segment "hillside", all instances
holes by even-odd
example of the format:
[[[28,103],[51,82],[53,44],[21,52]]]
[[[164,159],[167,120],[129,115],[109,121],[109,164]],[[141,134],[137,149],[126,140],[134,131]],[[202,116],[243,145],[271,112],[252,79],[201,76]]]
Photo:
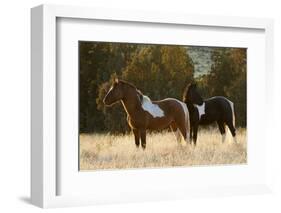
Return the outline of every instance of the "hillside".
[[[190,57],[191,57],[194,64],[195,72],[194,77],[197,77],[201,75],[206,74],[210,71],[212,63],[211,56],[211,54],[214,48],[208,47],[189,46],[188,45],[187,50]]]

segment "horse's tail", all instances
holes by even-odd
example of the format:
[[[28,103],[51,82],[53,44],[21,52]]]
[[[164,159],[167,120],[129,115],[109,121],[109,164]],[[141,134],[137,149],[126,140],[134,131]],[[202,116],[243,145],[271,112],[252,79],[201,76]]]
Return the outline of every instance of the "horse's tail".
[[[186,127],[187,134],[186,132],[187,136],[187,140],[189,140],[190,128],[190,118],[189,111],[186,104],[184,102],[183,105],[185,116],[185,120],[187,128]]]
[[[181,105],[182,106],[185,117],[186,131],[187,131],[186,135],[187,139],[186,140],[190,139],[189,138],[190,127],[189,112],[189,111],[187,107],[186,103],[182,102],[177,100]]]
[[[234,103],[230,101],[229,101],[231,108],[232,112],[232,116],[233,126],[235,129],[235,116],[236,112],[235,114]]]
[[[190,118],[189,111],[187,107],[187,105],[185,105],[187,110],[186,119],[187,127],[187,131],[188,139],[190,138],[190,134],[189,136],[190,132]]]

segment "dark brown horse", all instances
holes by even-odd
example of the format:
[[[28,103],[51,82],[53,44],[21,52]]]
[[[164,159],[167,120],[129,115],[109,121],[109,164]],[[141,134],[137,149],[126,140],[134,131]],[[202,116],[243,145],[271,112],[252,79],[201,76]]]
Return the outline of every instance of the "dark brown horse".
[[[203,100],[203,99],[197,91],[196,84],[192,83],[193,84],[188,85],[183,95],[183,100],[186,104],[188,108],[190,115],[190,136],[193,140],[194,144],[196,144],[197,139],[198,125],[208,125],[214,122],[218,123],[218,127],[222,136],[222,142],[224,142],[226,134],[225,127],[227,125],[232,135],[235,142],[236,142],[235,116],[234,103],[226,98],[221,96],[217,96],[207,99]]]
[[[160,130],[169,127],[171,127],[174,132],[177,131],[177,140],[181,140],[180,132],[185,141],[189,140],[188,133],[189,135],[189,113],[187,108],[185,104],[177,99],[169,98],[163,100],[157,101],[151,101],[148,97],[143,95],[135,86],[127,82],[116,79],[103,100],[104,104],[108,106],[114,104],[120,100],[127,114],[127,121],[134,134],[135,138],[135,143],[138,148],[141,140],[141,145],[144,150],[146,146],[146,130]]]

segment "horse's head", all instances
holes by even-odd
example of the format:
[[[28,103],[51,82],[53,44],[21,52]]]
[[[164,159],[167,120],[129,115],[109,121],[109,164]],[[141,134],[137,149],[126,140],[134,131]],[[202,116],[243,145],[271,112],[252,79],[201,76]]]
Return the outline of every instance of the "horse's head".
[[[103,100],[104,104],[108,106],[109,106],[121,100],[124,96],[123,91],[123,87],[122,82],[121,82],[117,79],[116,78],[113,84],[110,88],[105,97]]]
[[[196,83],[192,83],[188,85],[185,91],[183,96],[183,100],[185,103],[201,105],[203,104],[203,100],[201,96],[200,95],[197,90],[197,86]]]

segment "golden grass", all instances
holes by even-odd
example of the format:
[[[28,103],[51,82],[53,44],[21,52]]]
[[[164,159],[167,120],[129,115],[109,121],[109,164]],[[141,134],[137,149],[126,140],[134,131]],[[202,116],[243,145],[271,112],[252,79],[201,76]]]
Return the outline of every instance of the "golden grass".
[[[160,167],[186,166],[203,165],[236,164],[243,164],[247,162],[246,129],[238,129],[237,134],[237,145],[233,142],[229,133],[225,142],[223,144],[218,129],[213,129],[207,130],[201,129],[199,132],[198,139],[196,147],[186,143],[178,144],[173,133],[171,132],[151,133],[147,135],[147,147],[144,152],[141,148],[137,149],[134,143],[134,138],[132,134],[122,135],[98,134],[80,134],[80,170],[114,169],[129,168]]]

